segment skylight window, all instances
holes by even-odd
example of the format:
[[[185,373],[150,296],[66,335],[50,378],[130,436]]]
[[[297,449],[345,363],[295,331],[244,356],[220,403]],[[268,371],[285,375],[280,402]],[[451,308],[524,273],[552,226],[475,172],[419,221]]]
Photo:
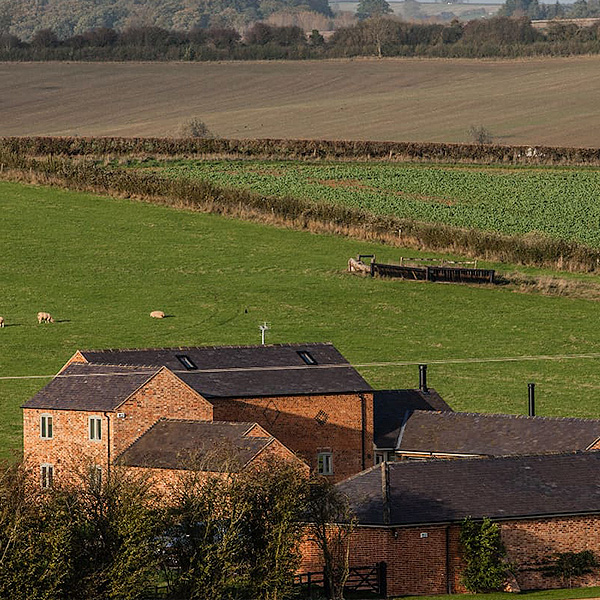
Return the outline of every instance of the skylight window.
[[[318,364],[316,359],[314,358],[310,352],[306,351],[297,351],[298,354],[307,365],[314,365]]]
[[[176,355],[176,357],[179,361],[185,368],[187,370],[197,370],[198,368],[196,364],[195,364],[189,356],[185,355]]]

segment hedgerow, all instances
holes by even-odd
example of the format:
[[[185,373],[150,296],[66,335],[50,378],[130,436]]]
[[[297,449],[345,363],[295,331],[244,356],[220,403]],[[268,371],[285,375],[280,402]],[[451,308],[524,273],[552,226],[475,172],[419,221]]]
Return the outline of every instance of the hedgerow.
[[[244,157],[311,159],[340,159],[445,162],[464,162],[516,164],[573,165],[600,165],[600,148],[510,146],[490,144],[458,144],[406,142],[276,139],[164,138],[73,137],[0,137],[0,150],[31,156],[124,156],[157,155],[180,156],[229,155]]]

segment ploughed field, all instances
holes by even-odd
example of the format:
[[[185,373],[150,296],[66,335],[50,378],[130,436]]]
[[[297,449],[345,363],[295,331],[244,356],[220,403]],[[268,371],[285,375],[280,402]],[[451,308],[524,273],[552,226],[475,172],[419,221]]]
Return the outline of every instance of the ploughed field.
[[[417,383],[416,365],[371,365],[384,362],[429,362],[429,381],[457,410],[526,413],[528,381],[536,381],[538,414],[599,418],[600,372],[597,359],[522,360],[514,362],[450,363],[444,361],[503,357],[600,353],[600,324],[597,301],[516,293],[507,287],[454,285],[365,278],[345,273],[348,258],[359,253],[375,253],[385,262],[418,252],[336,237],[292,230],[134,201],[4,182],[0,184],[0,207],[3,221],[0,313],[8,325],[0,331],[0,449],[5,456],[21,447],[21,403],[41,388],[78,348],[135,347],[260,343],[260,323],[271,323],[266,342],[332,341],[375,388],[415,387]],[[37,311],[49,311],[57,321],[53,324],[37,324]],[[170,316],[161,321],[149,318],[151,310],[163,310]]]
[[[427,59],[372,59],[305,61],[273,61],[198,63],[0,63],[2,135],[172,136],[183,121],[197,116],[218,136],[230,138],[292,138],[459,142],[471,142],[470,126],[484,126],[492,133],[495,142],[513,145],[597,146],[600,121],[597,99],[600,94],[600,55],[562,58],[540,58],[509,60]]]
[[[145,167],[175,177],[199,178],[221,186],[245,188],[270,196],[298,196],[316,201],[349,206],[378,214],[509,234],[539,233],[600,248],[600,168],[522,167],[509,168],[492,166],[360,163],[315,163],[275,161],[219,160],[205,161],[148,162]]]

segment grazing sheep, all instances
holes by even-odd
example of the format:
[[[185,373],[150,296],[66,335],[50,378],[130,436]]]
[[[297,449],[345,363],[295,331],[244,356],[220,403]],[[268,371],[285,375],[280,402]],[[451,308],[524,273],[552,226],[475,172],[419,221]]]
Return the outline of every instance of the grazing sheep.
[[[348,271],[353,272],[358,272],[369,273],[371,268],[370,265],[367,265],[361,261],[353,258],[350,258],[348,262]]]
[[[0,316],[0,327],[4,327],[5,326],[5,322],[4,318]]]
[[[154,318],[160,319],[165,318],[165,313],[162,311],[152,311],[150,314],[151,317]]]
[[[44,322],[54,323],[54,320],[50,313],[44,312],[40,312],[37,314],[38,324],[40,324]]]

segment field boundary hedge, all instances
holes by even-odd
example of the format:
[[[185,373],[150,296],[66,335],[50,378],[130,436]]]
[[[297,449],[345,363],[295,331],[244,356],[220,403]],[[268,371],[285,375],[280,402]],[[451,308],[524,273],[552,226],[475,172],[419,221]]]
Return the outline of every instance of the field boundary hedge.
[[[331,233],[366,240],[430,251],[460,254],[484,260],[575,271],[600,271],[600,250],[576,243],[539,235],[508,235],[379,215],[348,207],[315,202],[303,198],[264,196],[247,190],[220,187],[205,181],[169,178],[156,174],[108,167],[85,161],[53,156],[36,158],[9,151],[0,145],[0,178],[53,185],[71,189],[132,198],[173,207],[227,215],[247,220],[313,231],[319,233]]]
[[[600,148],[555,147],[547,146],[514,146],[489,144],[458,144],[407,142],[278,139],[232,139],[87,137],[0,137],[0,150],[30,156],[130,156],[164,155],[174,157],[193,157],[211,155],[222,155],[253,158],[294,159],[338,159],[476,163],[487,164],[600,166]]]

